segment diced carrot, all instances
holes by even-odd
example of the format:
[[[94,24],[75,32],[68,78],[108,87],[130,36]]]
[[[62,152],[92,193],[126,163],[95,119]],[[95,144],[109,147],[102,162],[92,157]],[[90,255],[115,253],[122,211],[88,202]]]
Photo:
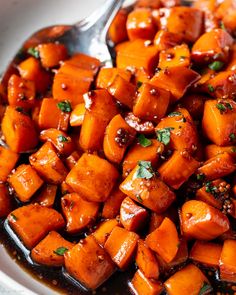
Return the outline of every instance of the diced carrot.
[[[236,159],[236,145],[226,146],[224,146],[224,147],[213,144],[208,144],[210,145],[206,145],[204,150],[205,158],[208,160],[218,155],[226,152],[227,153],[235,159]]]
[[[77,104],[74,109],[71,113],[70,118],[70,124],[72,127],[81,126],[83,122],[85,114],[86,108],[85,109],[85,104],[83,103],[79,103],[81,104]]]
[[[126,196],[124,193],[119,190],[119,188],[115,187],[107,199],[104,203],[103,209],[102,212],[102,217],[106,219],[114,218],[119,214],[120,206],[122,202]]]
[[[75,66],[81,69],[92,71],[93,75],[97,75],[96,74],[101,64],[99,60],[97,58],[81,53],[75,53],[70,59],[66,61],[67,63]]]
[[[60,234],[55,231],[50,231],[47,236],[36,245],[31,251],[31,257],[33,261],[39,264],[56,267],[54,266],[63,266],[64,264],[64,253],[69,250],[74,246],[74,244],[64,239]]]
[[[128,39],[126,27],[126,24],[128,13],[126,10],[127,9],[120,9],[119,11],[113,20],[109,28],[108,35],[109,33],[109,37],[114,44],[115,44],[126,41]]]
[[[138,8],[142,7],[154,9],[158,9],[162,7],[162,5],[161,0],[137,0],[135,4],[135,9],[136,7]]]
[[[17,208],[8,215],[8,221],[10,225],[13,230],[19,237],[23,243],[27,248],[31,249],[37,245],[50,231],[54,230],[58,230],[64,227],[65,223],[63,219],[62,215],[55,210],[50,208],[44,207],[37,204],[32,204]]]
[[[114,227],[118,226],[118,221],[115,219],[110,219],[103,221],[99,226],[92,234],[100,245],[103,246],[104,246],[105,243],[110,234],[114,228]]]
[[[11,211],[12,209],[12,203],[11,196],[10,196],[7,188],[5,184],[0,184],[0,218],[6,217]]]
[[[95,238],[91,235],[82,240],[77,244],[70,250],[65,253],[65,265],[66,269],[70,275],[80,282],[82,285],[88,289],[95,289],[97,288],[112,275],[115,270],[115,266],[109,256],[103,248],[97,243]]]
[[[39,205],[51,208],[53,207],[55,201],[57,190],[57,186],[52,184],[45,184],[42,188],[37,196],[34,200],[34,202],[39,204]]]
[[[225,281],[234,282],[235,284],[236,280],[236,241],[234,240],[225,240],[223,245],[222,252],[221,251],[219,266],[220,264],[220,276],[221,280]]]
[[[46,142],[37,152],[31,155],[29,159],[31,164],[35,170],[39,173],[40,176],[48,182],[54,184],[60,184],[65,178],[67,174],[67,170],[64,165],[62,161],[58,156],[51,142]]]
[[[118,226],[114,227],[107,240],[104,246],[105,250],[107,251],[111,258],[116,264],[119,268],[123,270],[127,268],[131,261],[134,255],[139,237],[136,233],[132,232],[129,231]]]
[[[201,119],[203,114],[205,101],[206,101],[208,97],[204,95],[196,93],[192,94],[186,94],[181,100],[181,105],[185,108],[187,109],[191,116],[195,119]]]
[[[181,43],[183,38],[182,37],[180,34],[178,34],[163,30],[159,30],[155,36],[154,41],[154,45],[157,47],[158,51],[166,50],[171,48]]]
[[[230,229],[230,224],[227,216],[217,209],[211,206],[204,202],[195,200],[191,200],[184,203],[180,212],[181,228],[183,235],[187,237],[192,238],[203,240],[211,240],[219,236],[225,232]]]
[[[8,176],[11,171],[15,166],[19,158],[19,155],[16,153],[10,150],[5,148],[2,146],[0,146],[0,180],[1,182],[5,182],[6,181]]]
[[[64,195],[61,199],[61,204],[63,215],[64,215],[67,222],[66,227],[67,232],[71,234],[79,233],[82,230],[86,228],[93,223],[94,223],[97,217],[99,209],[99,203],[84,201],[79,195],[75,193],[71,193],[73,194],[68,194]]]
[[[57,43],[46,43],[44,44],[40,44],[35,48],[38,50],[42,66],[45,68],[49,68],[54,67],[59,65],[61,61],[64,61],[67,57],[68,54],[65,45]]]
[[[98,74],[96,82],[96,87],[105,89],[109,87],[109,86],[115,78],[118,75],[128,82],[130,82],[132,74],[131,71],[123,69],[115,68],[101,68],[101,69]]]
[[[164,69],[172,67],[184,66],[187,67],[190,65],[190,52],[188,46],[185,44],[181,44],[183,45],[176,45],[175,47],[171,48],[161,51],[159,57],[159,61],[158,68]]]
[[[67,157],[65,161],[68,168],[70,170],[75,166],[81,155],[81,153],[77,151],[72,152],[68,157]]]
[[[118,177],[118,172],[114,166],[107,161],[95,155],[89,154],[84,153],[80,158],[77,163],[72,169],[67,176],[66,181],[67,184],[72,187],[73,190],[86,200],[93,202],[103,202],[107,199],[113,188]]]

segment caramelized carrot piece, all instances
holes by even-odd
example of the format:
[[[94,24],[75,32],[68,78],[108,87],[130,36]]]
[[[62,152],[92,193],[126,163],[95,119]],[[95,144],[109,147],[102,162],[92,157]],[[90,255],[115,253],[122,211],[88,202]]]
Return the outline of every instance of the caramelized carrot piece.
[[[190,52],[188,46],[185,44],[181,44],[183,45],[178,45],[172,48],[167,49],[160,52],[159,58],[159,62],[158,67],[162,69],[166,69],[166,68],[182,66],[188,67],[190,64]]]
[[[158,9],[162,7],[162,5],[161,0],[137,0],[135,4],[135,8],[139,8],[141,7],[154,9]]]
[[[167,50],[175,46],[180,44],[182,41],[182,36],[178,34],[169,32],[164,30],[159,30],[156,34],[154,40],[154,45],[157,47],[158,51]]]
[[[10,77],[10,78],[8,82],[8,101],[9,105],[21,107],[25,109],[30,109],[34,107],[35,103],[35,96],[36,94],[34,81],[26,80],[14,74]]]
[[[206,145],[204,150],[205,158],[208,160],[220,154],[227,153],[235,159],[236,159],[236,145],[224,146],[224,147],[213,144],[208,144],[210,145]]]
[[[119,227],[120,226],[116,226],[112,231],[109,236],[104,246],[104,248],[108,253],[113,261],[114,261],[119,268],[123,270],[127,268],[131,261],[135,252],[139,236],[135,233]]]
[[[11,171],[15,166],[19,158],[19,155],[16,153],[10,150],[5,148],[2,146],[0,146],[0,180],[1,182],[5,182],[6,181],[8,176]]]
[[[31,251],[31,257],[33,261],[39,264],[56,267],[54,266],[63,266],[64,264],[64,253],[69,250],[74,246],[74,244],[64,239],[60,234],[55,231],[50,231],[47,236],[36,245]]]
[[[120,9],[119,11],[113,20],[109,28],[109,29],[108,33],[109,37],[114,44],[116,44],[127,40],[128,38],[126,27],[126,24],[128,13],[126,10],[127,9]]]
[[[136,256],[135,261],[138,267],[142,271],[146,278],[151,279],[155,279],[157,280],[159,276],[159,266],[154,253],[147,245],[144,240],[139,239],[138,242],[137,252]]]
[[[73,127],[81,126],[83,122],[86,110],[85,105],[84,103],[79,103],[81,104],[77,104],[74,109],[71,113],[70,118],[70,125]]]
[[[158,171],[162,180],[172,188],[174,189],[178,189],[183,183],[187,181],[189,177],[193,174],[200,165],[201,164],[197,161],[186,152],[175,151],[172,155],[167,161],[162,164]]]
[[[178,250],[179,242],[178,233],[176,227],[172,221],[168,218],[166,217],[158,228],[151,233],[146,237],[146,242],[149,247],[154,251],[158,253],[167,263],[172,261],[176,255]]]
[[[210,242],[206,242],[197,240],[194,244],[191,250],[190,254],[190,258],[194,261],[198,262],[205,265],[209,267],[214,267],[218,268],[219,264],[219,260],[221,255],[222,247],[220,244],[218,244]]]
[[[136,204],[133,200],[128,197],[126,197],[123,201],[120,207],[120,221],[124,228],[130,231],[132,231],[136,232],[141,229],[142,229],[145,224],[146,223],[148,218],[148,214],[147,210]]]
[[[118,111],[112,96],[105,90],[98,90],[88,93],[85,97],[85,106],[86,110],[84,120],[82,125],[80,134],[79,143],[82,149],[86,151],[87,150],[96,150],[102,147],[102,144],[105,130],[110,120],[116,115]]]
[[[26,152],[31,150],[36,147],[38,142],[37,133],[33,122],[29,116],[23,113],[21,108],[16,108],[12,106],[7,106],[2,122],[2,132],[5,137],[6,142],[12,151],[17,153]]]
[[[221,280],[225,281],[234,282],[235,284],[236,280],[236,259],[235,255],[236,251],[236,241],[234,240],[225,240],[223,245],[222,252],[221,251],[219,266],[220,264],[220,276]]]
[[[216,17],[220,19],[226,29],[233,34],[234,34],[236,28],[235,15],[236,17],[235,10],[235,2],[232,0],[226,0],[222,2],[221,2],[216,11]]]
[[[17,208],[8,215],[8,220],[9,224],[13,230],[19,237],[23,244],[29,249],[31,249],[37,245],[50,231],[54,230],[58,230],[64,227],[65,223],[60,213],[53,209],[41,206],[37,204],[32,204]]]
[[[235,162],[233,158],[227,153],[222,153],[208,160],[197,170],[197,174],[201,174],[204,175],[207,180],[211,180],[223,177],[234,172],[236,169]]]
[[[65,160],[66,164],[66,165],[70,171],[74,166],[75,166],[80,157],[81,157],[82,153],[77,151],[72,152]]]
[[[74,150],[75,148],[74,144],[72,140],[67,134],[62,131],[58,130],[58,129],[51,128],[46,130],[41,131],[39,138],[42,142],[51,142],[55,147],[60,155],[67,156],[71,154]]]
[[[137,165],[128,176],[120,185],[120,190],[134,200],[138,202],[144,206],[158,213],[162,213],[172,204],[175,199],[175,195],[163,181],[159,178],[155,176],[149,179],[141,178],[137,178],[136,176],[139,169],[139,165]]]
[[[159,295],[162,293],[163,289],[161,282],[148,279],[140,270],[137,270],[134,276],[129,284],[129,288],[131,289],[132,293],[137,294],[144,294],[155,295]]]
[[[38,189],[42,186],[43,182],[43,181],[38,175],[34,169],[29,165],[21,164],[23,165],[18,166],[15,172],[9,176],[8,181],[16,193],[18,199],[23,202],[28,202],[30,199]]]
[[[192,264],[188,264],[187,266],[182,269],[178,271],[167,280],[164,284],[167,291],[169,295],[190,295],[207,294],[212,291],[212,288],[207,278],[206,277],[198,267]]]
[[[66,179],[66,183],[77,193],[83,198],[88,201],[95,202],[103,202],[107,199],[111,192],[113,188],[118,177],[118,172],[114,166],[107,161],[95,155],[89,154],[84,153],[80,158],[77,163],[68,174]]]
[[[0,218],[6,217],[11,211],[12,209],[12,203],[11,196],[10,196],[7,188],[5,184],[0,184]]]
[[[115,115],[106,128],[105,133],[103,144],[103,148],[105,155],[107,159],[114,163],[118,163],[119,164],[122,160],[126,150],[128,147],[132,142],[135,137],[136,133],[136,131],[127,124],[120,114],[116,115],[116,117]]]
[[[68,194],[64,195],[61,199],[61,204],[63,215],[64,215],[67,222],[66,227],[67,232],[71,234],[79,233],[82,230],[86,228],[93,223],[94,223],[97,217],[99,209],[99,203],[84,201],[79,195],[75,193],[71,193],[73,194]]]
[[[192,94],[188,94],[184,96],[181,100],[181,104],[183,107],[183,108],[187,109],[191,116],[195,119],[201,119],[203,114],[205,101],[206,101],[208,97],[207,96],[196,93]]]
[[[132,74],[131,71],[123,69],[115,68],[101,68],[101,69],[98,74],[96,82],[96,87],[105,89],[109,87],[109,86],[115,78],[118,75],[128,82],[130,82]]]
[[[144,83],[139,89],[134,102],[133,111],[134,115],[144,120],[148,120],[158,122],[166,113],[167,109],[169,105],[170,97],[170,92],[158,87],[156,87],[147,83]]]
[[[50,208],[52,208],[54,204],[56,196],[57,190],[57,186],[52,184],[45,184],[42,188],[37,196],[34,200],[34,202],[40,204],[38,205],[44,206]]]
[[[39,174],[44,179],[48,182],[54,184],[60,184],[65,178],[67,174],[67,170],[55,151],[54,147],[51,142],[46,142],[37,152],[31,155],[29,159],[30,163],[33,167]]]
[[[114,218],[119,214],[120,206],[122,202],[126,196],[124,193],[119,190],[119,188],[115,187],[107,199],[104,203],[103,209],[102,212],[102,217],[106,219]]]
[[[63,131],[67,131],[69,122],[70,112],[71,108],[69,103],[67,102],[69,101],[62,102],[62,103],[56,100],[49,98],[43,98],[39,113],[38,124],[40,129],[42,130],[51,128],[55,128]],[[53,112],[53,116],[51,115]]]
[[[46,44],[41,44],[36,47],[37,51],[38,50],[41,63],[44,68],[51,68],[57,66],[59,66],[60,62],[65,60],[66,58],[67,60],[67,50],[65,46],[65,45],[57,43],[44,43]]]
[[[65,62],[68,64],[73,65],[81,69],[87,70],[92,72],[94,76],[95,75],[96,75],[101,64],[99,60],[97,58],[81,53],[75,53],[70,59]]]
[[[109,256],[103,248],[97,243],[95,238],[91,235],[82,240],[77,244],[70,250],[65,253],[65,265],[66,269],[70,275],[80,282],[85,288],[90,289],[95,289],[97,288],[112,275],[115,270],[115,266]]]
[[[92,234],[100,245],[103,246],[104,246],[105,243],[110,234],[114,228],[114,227],[118,226],[118,221],[115,219],[110,219],[102,222],[99,226]]]
[[[180,213],[181,227],[183,235],[187,237],[203,240],[211,240],[217,237],[225,232],[230,228],[230,224],[228,219],[226,215],[221,212],[217,209],[211,206],[204,202],[195,200],[192,200],[185,202],[182,208]]]

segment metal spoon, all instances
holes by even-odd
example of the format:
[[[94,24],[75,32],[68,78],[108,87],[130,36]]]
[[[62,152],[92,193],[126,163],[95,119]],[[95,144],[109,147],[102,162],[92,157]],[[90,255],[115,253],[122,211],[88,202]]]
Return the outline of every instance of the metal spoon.
[[[108,66],[112,66],[112,59],[110,51],[107,45],[107,35],[108,29],[112,21],[125,0],[107,0],[104,5],[89,16],[74,25],[58,25],[44,28],[34,34],[23,43],[20,52],[25,52],[30,47],[36,46],[41,43],[48,42],[53,42],[57,41],[65,45],[71,54],[78,52],[87,54],[97,58],[104,64]],[[20,60],[20,55],[18,51],[2,77],[2,85],[6,85],[10,75],[16,71],[16,66]]]

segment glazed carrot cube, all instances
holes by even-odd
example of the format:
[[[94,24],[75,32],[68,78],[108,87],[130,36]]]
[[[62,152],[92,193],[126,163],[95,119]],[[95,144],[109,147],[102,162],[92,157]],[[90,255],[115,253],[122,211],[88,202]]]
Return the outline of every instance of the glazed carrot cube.
[[[7,106],[2,122],[2,132],[5,137],[6,142],[12,151],[17,153],[26,152],[31,150],[36,147],[38,142],[38,138],[36,130],[33,122],[29,116],[23,113],[21,108],[16,108],[12,106]]]
[[[119,174],[115,167],[107,161],[95,155],[89,154],[84,153],[78,161],[76,165],[72,169],[67,176],[66,183],[77,193],[83,198],[88,201],[95,202],[103,202],[107,199],[111,192],[115,184]]]
[[[149,146],[145,147],[138,143],[134,144],[129,150],[126,155],[123,161],[123,177],[125,177],[135,168],[139,161],[150,161],[153,167],[157,165],[159,157],[158,151],[161,151],[160,152],[164,150],[164,145],[158,141],[153,139],[151,139],[151,143]]]
[[[120,43],[127,40],[128,39],[126,27],[126,24],[128,13],[126,10],[127,9],[120,9],[119,11],[113,20],[109,28],[108,34],[111,41],[115,44]]]
[[[47,90],[50,84],[51,80],[49,73],[42,69],[39,60],[33,57],[29,57],[29,58],[21,62],[18,66],[18,68],[20,75],[23,79],[32,81],[35,83],[36,91],[40,93],[45,93]]]
[[[82,240],[77,244],[70,250],[65,253],[65,265],[66,269],[70,275],[80,282],[85,288],[90,289],[95,289],[97,288],[112,275],[115,270],[115,266],[109,256],[103,248],[97,243],[95,238],[91,235]]]
[[[79,103],[81,104],[77,104],[71,113],[70,118],[70,125],[73,127],[81,126],[83,122],[86,110],[85,105],[84,103]]]
[[[193,238],[203,240],[211,240],[219,236],[225,232],[230,229],[230,224],[227,216],[217,209],[211,206],[204,202],[195,200],[191,200],[186,202],[185,202],[182,208],[180,213],[181,227],[182,232],[185,237]]]
[[[172,204],[175,199],[175,195],[163,181],[159,178],[155,176],[149,179],[141,178],[137,178],[136,176],[140,166],[138,164],[128,176],[120,185],[120,190],[134,200],[138,202],[144,206],[158,213],[162,213]]]
[[[106,158],[110,161],[114,163],[118,163],[119,164],[122,160],[126,150],[130,144],[131,144],[135,137],[136,133],[136,131],[127,124],[120,114],[114,116],[106,128],[105,133],[103,144],[103,148]]]
[[[156,47],[152,45],[146,44],[148,43],[143,40],[139,39],[136,39],[136,40],[119,44],[117,48],[117,54],[116,61],[117,67],[122,69],[131,68],[142,68],[142,67],[149,72],[152,72],[155,68],[158,62],[158,51]]]
[[[35,203],[37,203],[42,206],[49,207],[49,208],[53,207],[55,201],[57,190],[57,186],[52,184],[45,184],[42,188],[37,196],[34,200]]]
[[[144,83],[148,83],[151,77],[150,73],[146,70],[143,68],[138,68],[137,70],[136,68],[134,75],[135,75],[134,79],[135,77],[135,83],[137,86],[138,88],[139,84]]]
[[[63,104],[69,107],[67,109],[63,108],[63,105],[58,101],[54,99],[49,98],[45,98],[42,100],[42,104],[40,109],[38,123],[41,130],[52,128],[55,128],[63,131],[67,131],[69,122],[70,115],[70,111],[68,110],[71,110],[70,105],[67,101],[63,102]],[[62,111],[62,109],[66,110],[68,111]]]
[[[67,170],[55,151],[54,147],[51,142],[46,142],[37,152],[31,155],[29,159],[30,163],[40,176],[48,182],[54,184],[60,184],[65,178],[67,174]]]
[[[119,188],[115,187],[107,199],[104,203],[103,209],[102,212],[102,217],[106,219],[114,218],[119,214],[120,206],[122,202],[126,196],[124,193],[119,190]]]
[[[219,6],[217,7],[216,14],[217,18],[219,18],[224,25],[227,30],[228,31],[233,34],[234,34],[236,26],[235,17],[236,16],[235,11],[235,2],[232,0],[228,0],[221,2]]]
[[[159,173],[162,180],[172,188],[174,189],[178,189],[183,183],[187,181],[189,177],[193,174],[200,165],[201,164],[197,161],[187,153],[185,152],[175,151],[172,155],[167,161],[162,164],[158,170]]]
[[[84,201],[79,195],[75,193],[71,193],[73,194],[68,194],[64,195],[61,199],[61,205],[63,214],[65,217],[67,223],[66,225],[66,229],[68,233],[73,234],[78,233],[82,230],[86,228],[93,223],[94,223],[97,217],[99,209],[99,203]]]
[[[66,165],[70,171],[74,166],[75,166],[81,155],[81,153],[77,151],[72,152],[66,159],[65,158]]]
[[[208,280],[201,270],[196,266],[192,264],[188,264],[187,266],[182,269],[178,271],[167,280],[164,284],[167,291],[169,295],[186,295],[193,294],[191,295],[205,294],[209,294],[212,290],[212,288]]]
[[[12,203],[11,196],[10,196],[7,188],[5,184],[0,184],[0,218],[6,217],[11,211],[12,209]]]
[[[147,245],[144,240],[139,239],[138,242],[137,252],[136,256],[135,261],[139,269],[142,271],[146,278],[151,279],[155,279],[157,280],[159,276],[159,266],[154,253]]]
[[[235,284],[236,280],[236,256],[235,258],[236,250],[236,241],[234,240],[225,240],[223,245],[222,252],[221,251],[219,266],[220,264],[220,279],[224,281],[234,282]]]
[[[44,207],[37,204],[31,204],[26,206],[20,207],[11,212],[8,216],[8,220],[9,224],[13,230],[18,236],[24,245],[29,249],[31,249],[37,245],[50,231],[54,230],[58,230],[64,227],[65,223],[63,219],[62,215],[55,210],[50,208]]]
[[[236,119],[236,102],[230,100],[209,100],[205,102],[204,112],[203,116],[202,123],[203,130],[206,136],[217,145],[222,146],[228,145],[236,143],[236,127],[234,123]]]
[[[112,231],[109,236],[104,246],[105,249],[108,253],[113,261],[119,268],[123,270],[127,268],[131,261],[135,252],[137,244],[139,237],[136,233],[132,232],[129,231],[118,226],[116,226]]]
[[[115,219],[110,219],[102,222],[99,226],[92,234],[100,245],[103,246],[104,246],[105,243],[110,234],[115,227],[118,226],[118,221]]]
[[[146,237],[146,242],[149,247],[154,251],[158,253],[167,263],[172,261],[176,255],[178,250],[179,242],[178,233],[175,225],[170,219],[166,217],[158,228],[151,233]]]
[[[199,81],[200,76],[198,73],[190,69],[183,66],[179,66],[177,67],[173,67],[159,71],[160,72],[156,73],[150,81],[150,85],[151,84],[157,87],[163,88],[171,92],[171,102],[175,102],[181,98],[185,93],[190,86],[194,84],[198,79]]]
[[[75,53],[70,59],[65,62],[68,64],[73,65],[81,69],[87,70],[92,72],[94,76],[95,75],[96,75],[101,64],[99,60],[97,58],[81,53]]]
[[[65,45],[57,43],[46,43],[44,44],[40,44],[36,47],[39,53],[40,60],[43,67],[46,68],[51,68],[57,66],[59,66],[60,62],[65,60],[66,59],[67,59],[68,54]]]
[[[208,160],[197,170],[197,174],[203,174],[207,180],[212,180],[226,176],[232,173],[236,170],[235,162],[233,158],[227,153],[223,153],[216,156]]]
[[[164,8],[160,8],[160,22],[161,28],[169,32],[173,33],[180,34],[185,42],[195,42],[199,38],[202,31],[203,12],[195,8],[180,6],[182,7]]]
[[[187,109],[191,116],[195,119],[202,119],[203,111],[204,111],[204,107],[205,101],[209,98],[205,95],[203,95],[198,93],[195,93],[191,94],[186,94],[181,100],[181,104],[183,107],[183,108]]]
[[[67,156],[71,154],[74,151],[75,147],[75,146],[71,138],[64,132],[57,129],[51,128],[41,131],[41,132],[39,137],[41,142],[51,142],[57,150],[60,155]]]
[[[0,180],[1,182],[5,182],[6,181],[8,176],[11,171],[15,166],[19,158],[19,155],[16,153],[10,150],[5,148],[2,146],[0,146]]]
[[[206,145],[204,151],[205,158],[208,160],[220,154],[227,153],[235,159],[236,157],[236,145],[224,146],[224,147],[213,144],[208,144],[210,145]]]
[[[55,231],[50,231],[47,236],[36,245],[31,251],[31,257],[33,261],[39,264],[55,267],[58,266],[63,266],[64,264],[64,253],[69,250],[74,246],[74,244],[64,239],[60,234]]]
[[[233,39],[228,32],[222,29],[217,28],[208,32],[207,32],[200,37],[194,44],[192,48],[191,58],[197,63],[206,63],[208,64],[212,62],[217,60],[218,61],[227,62],[229,55],[230,48],[233,44]]]
[[[142,119],[147,120],[158,122],[166,113],[167,109],[169,105],[170,97],[170,92],[158,87],[156,87],[147,83],[144,83],[139,89],[134,102],[133,111],[134,115]]]
[[[178,45],[174,47],[160,52],[159,58],[159,62],[158,67],[162,69],[173,67],[183,66],[188,67],[190,64],[190,52],[188,46],[185,44],[181,44],[183,45]]]
[[[130,231],[134,231],[135,232],[139,230],[144,226],[147,221],[148,217],[148,213],[147,210],[136,204],[133,200],[128,197],[126,197],[123,201],[120,208],[120,221],[124,228]]]
[[[96,150],[101,148],[102,146],[105,130],[109,122],[118,112],[115,102],[112,97],[107,90],[96,90],[90,92],[84,96],[86,110],[85,115],[81,129],[79,140],[79,143],[82,149],[86,151],[89,150]]]
[[[163,30],[159,30],[155,36],[154,41],[154,45],[157,47],[158,51],[166,50],[175,46],[179,44],[181,44],[182,40],[183,39],[181,35],[167,31]]]
[[[129,288],[130,288],[133,294],[142,294],[155,295],[159,295],[162,293],[163,289],[161,282],[150,280],[139,270],[137,270],[134,276],[129,284]]]
[[[25,109],[29,109],[35,106],[35,96],[36,94],[34,81],[26,80],[14,74],[10,77],[10,78],[8,82],[8,101],[9,105],[21,107]]]
[[[124,79],[128,82],[130,82],[132,74],[131,71],[123,69],[113,68],[101,68],[98,74],[96,82],[96,88],[101,88],[105,89],[109,87],[109,86],[115,78],[118,75]]]
[[[216,17],[215,12],[218,5],[217,1],[213,0],[207,1],[209,0],[200,0],[193,3],[193,7],[194,7],[201,10],[202,11],[204,11],[204,31],[207,32],[211,31],[213,29],[217,28],[219,25],[219,21]]]
[[[190,258],[194,261],[198,262],[205,265],[209,267],[219,267],[219,261],[221,254],[222,249],[222,245],[210,242],[206,242],[197,240],[194,244],[190,252]]]
[[[162,1],[160,0],[137,0],[135,4],[135,9],[136,7],[138,8],[143,7],[145,8],[158,9],[162,7]]]
[[[23,165],[18,166],[15,172],[9,176],[8,181],[16,193],[18,199],[22,202],[27,202],[42,185],[43,184],[43,180],[39,177],[36,171],[29,165],[21,164]]]
[[[126,24],[127,31],[129,39],[132,41],[136,39],[140,39],[151,40],[154,38],[156,31],[156,27],[154,21],[152,17],[152,12],[150,9],[146,8],[139,8],[129,13]]]

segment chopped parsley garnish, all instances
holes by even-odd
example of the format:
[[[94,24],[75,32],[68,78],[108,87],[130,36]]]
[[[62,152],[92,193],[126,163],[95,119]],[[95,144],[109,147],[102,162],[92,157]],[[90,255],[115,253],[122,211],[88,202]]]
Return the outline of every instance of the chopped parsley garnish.
[[[174,129],[173,127],[167,127],[163,129],[161,129],[156,131],[158,141],[162,142],[164,145],[168,145],[170,141],[170,137],[171,135],[170,131]]]
[[[204,281],[202,286],[199,292],[199,295],[203,295],[208,294],[211,290],[212,292],[212,288],[211,285],[210,285],[206,282]]]
[[[214,88],[211,84],[208,84],[208,89],[210,92],[214,92],[215,89]]]
[[[138,136],[138,141],[141,146],[146,147],[150,146],[152,145],[152,141],[144,136],[145,135],[141,134]]]
[[[197,174],[196,178],[197,176],[197,180],[204,180],[205,176],[205,174],[203,173],[199,173],[201,174]]]
[[[181,116],[182,114],[181,113],[176,111],[177,112],[170,112],[172,113],[168,114],[168,118],[169,117]]]
[[[66,112],[68,113],[72,111],[72,109],[71,105],[69,101],[62,101],[63,102],[59,102],[57,105],[57,106],[62,112]]]
[[[58,248],[54,251],[53,252],[58,255],[61,256],[63,256],[65,252],[69,251],[67,250],[69,249],[64,247],[60,247]]]
[[[137,199],[141,204],[143,201],[141,197],[140,194],[137,194],[135,195]]]
[[[208,181],[205,186],[205,190],[206,192],[211,194],[215,196],[218,190],[217,187],[212,185],[211,181]]]
[[[236,147],[232,147],[231,151],[234,153],[236,153]]]
[[[222,30],[226,30],[225,26],[223,21],[220,22],[220,27]]]
[[[19,219],[12,213],[10,214],[13,220],[16,221]]]
[[[221,70],[224,65],[224,63],[220,61],[215,61],[208,65],[208,67],[212,70],[217,71]]]
[[[229,136],[231,142],[235,141],[236,139],[236,135],[233,133],[232,132]]]
[[[30,47],[27,51],[27,53],[31,55],[37,59],[39,58],[39,51],[34,47]]]
[[[230,103],[226,102],[222,102],[224,103],[217,103],[216,105],[217,109],[219,109],[221,114],[229,110],[232,110],[233,108],[233,107]]]
[[[155,172],[154,172],[150,161],[139,161],[138,164],[138,169],[135,176],[137,178],[143,178],[148,179],[152,178],[155,174]]]
[[[139,81],[137,81],[137,88],[140,88],[142,86],[143,82]]]
[[[23,113],[24,111],[25,110],[21,107],[17,107],[14,109],[18,112]]]
[[[61,142],[68,142],[68,140],[65,136],[61,135],[58,136],[58,141]]]

